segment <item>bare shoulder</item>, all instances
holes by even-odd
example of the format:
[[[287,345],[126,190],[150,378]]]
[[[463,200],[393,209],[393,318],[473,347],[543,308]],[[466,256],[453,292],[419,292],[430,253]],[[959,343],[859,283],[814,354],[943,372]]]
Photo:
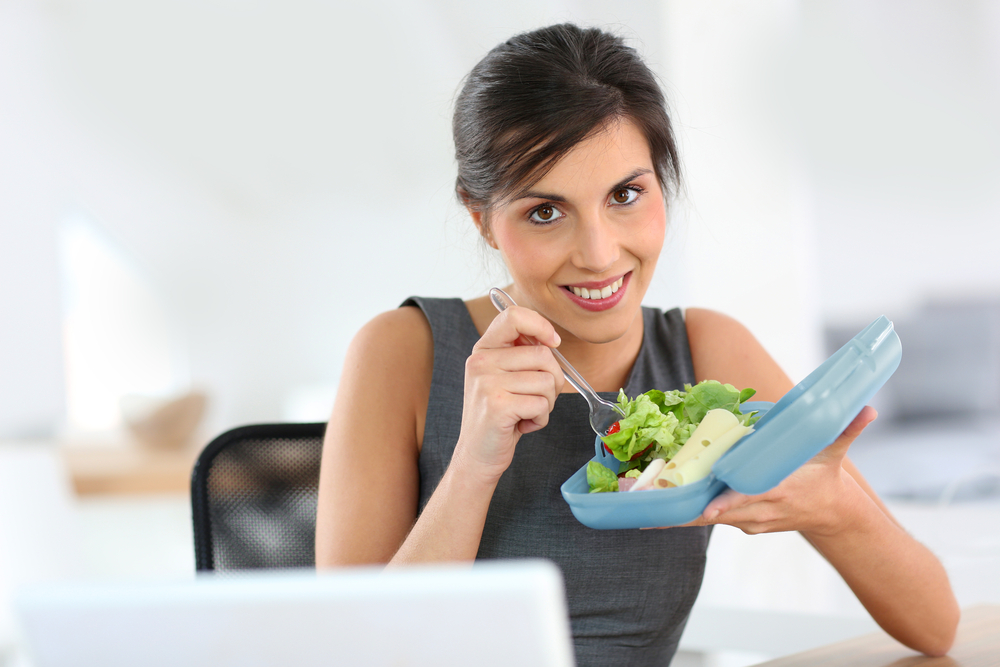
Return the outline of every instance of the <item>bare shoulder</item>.
[[[688,308],[685,312],[685,320],[696,380],[712,379],[731,384],[739,388],[754,387],[758,392],[755,398],[762,400],[776,401],[792,387],[792,382],[752,333],[741,323],[732,317],[712,310],[700,308]]]
[[[358,392],[360,396],[391,396],[398,407],[407,407],[405,414],[410,418],[417,447],[422,439],[423,426],[433,369],[433,337],[429,323],[420,308],[407,306],[379,314],[363,326],[354,337],[347,353],[340,385],[343,390]]]
[[[373,352],[376,359],[385,359],[393,357],[409,358],[412,353],[428,352],[433,356],[433,337],[429,323],[421,310],[414,306],[404,306],[378,315],[363,326],[356,335],[351,345],[356,353]]]
[[[724,367],[738,366],[756,354],[760,344],[748,329],[736,319],[717,311],[701,308],[687,308],[684,314],[689,343],[696,368],[700,367],[714,369],[720,364]]]

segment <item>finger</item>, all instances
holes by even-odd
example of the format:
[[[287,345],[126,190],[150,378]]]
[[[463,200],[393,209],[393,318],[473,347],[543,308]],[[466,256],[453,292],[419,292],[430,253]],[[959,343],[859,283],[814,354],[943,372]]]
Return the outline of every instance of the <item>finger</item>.
[[[831,445],[824,449],[821,455],[828,457],[832,457],[843,458],[846,454],[849,447],[868,425],[876,419],[878,414],[876,410],[870,406],[865,406]]]
[[[788,530],[787,517],[773,503],[765,502],[754,502],[743,506],[737,507],[721,513],[712,519],[710,523],[730,525],[738,528],[748,534],[756,534],[778,530]],[[786,520],[782,521],[783,516]]]
[[[547,418],[545,421],[537,419],[535,420],[522,420],[517,425],[517,430],[522,434],[527,434],[543,429],[547,424]]]
[[[562,391],[565,381],[565,377],[562,369],[551,352],[550,348],[539,346],[516,346],[502,351],[512,353],[504,356],[499,365],[502,370],[513,372],[524,370],[529,371],[538,371],[548,374],[551,378],[554,390],[553,401],[554,408],[554,397]]]
[[[483,368],[493,369],[506,372],[516,372],[530,370],[541,370],[561,372],[550,348],[538,345],[522,346],[480,349],[475,354],[479,356],[483,364]]]
[[[493,349],[489,348],[477,350],[466,361],[467,377],[489,375],[499,371],[506,373],[513,373],[531,371],[542,372],[549,375],[554,389],[552,399],[554,408],[555,396],[561,392],[565,381],[562,369],[556,361],[549,348],[542,346],[518,346]]]
[[[843,436],[851,437],[853,439],[860,435],[863,430],[877,418],[878,414],[876,410],[870,406],[865,406],[848,426],[845,430]]]
[[[706,507],[701,516],[706,523],[713,523],[722,514],[744,506],[753,501],[750,496],[729,489],[713,499]]]
[[[530,309],[518,306],[512,306],[501,313],[495,318],[475,347],[506,347],[516,345],[523,345],[522,336],[526,336],[536,342],[549,347],[558,347],[561,341],[557,333],[551,323],[538,313]]]
[[[517,421],[516,429],[523,434],[539,430],[548,424],[550,409],[548,400],[543,396],[535,394],[511,394],[509,401],[509,407]]]
[[[523,419],[535,419],[543,412],[546,420],[554,405],[557,394],[553,377],[548,373],[541,371],[523,371],[521,372],[497,374],[480,377],[474,381],[474,394],[479,407],[499,416],[503,416],[516,422]],[[541,399],[542,403],[525,414],[524,402],[520,399],[531,397]]]
[[[510,348],[478,350],[466,360],[466,377],[475,381],[484,381],[487,377],[501,383],[507,382],[504,376],[518,373],[539,374],[538,381],[543,382],[546,388],[551,388],[552,400],[561,391],[563,383],[563,375],[549,348],[538,346],[521,346]]]
[[[484,400],[492,404],[494,408],[501,407],[505,399],[512,395],[535,395],[555,399],[555,384],[551,374],[544,371],[532,370],[484,375],[472,379],[471,387],[480,400]]]
[[[505,389],[509,394],[519,396],[539,396],[545,399],[547,403],[545,410],[546,417],[553,408],[558,394],[553,376],[549,373],[542,371],[523,371],[525,372],[513,373],[505,378]]]

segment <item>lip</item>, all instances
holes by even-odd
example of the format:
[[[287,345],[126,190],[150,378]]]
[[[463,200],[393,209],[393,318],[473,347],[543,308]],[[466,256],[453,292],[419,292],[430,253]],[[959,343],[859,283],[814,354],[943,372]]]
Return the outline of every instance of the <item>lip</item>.
[[[562,290],[572,302],[588,311],[597,312],[607,310],[614,307],[622,300],[629,285],[632,273],[631,271],[623,275],[599,282],[577,283],[570,285],[563,286]],[[568,287],[576,287],[594,289],[600,289],[618,280],[619,278],[623,278],[623,283],[619,290],[607,298],[594,300],[590,299],[584,299],[575,295]]]
[[[598,282],[583,282],[564,285],[563,287],[574,287],[600,290],[607,286],[612,284],[625,276],[630,274],[632,272],[628,272],[627,274],[618,275]]]

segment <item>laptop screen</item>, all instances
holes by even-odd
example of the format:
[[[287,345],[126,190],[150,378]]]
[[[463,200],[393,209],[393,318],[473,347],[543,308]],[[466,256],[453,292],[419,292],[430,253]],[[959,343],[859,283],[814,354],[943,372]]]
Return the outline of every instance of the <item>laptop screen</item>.
[[[562,576],[553,564],[543,561],[497,561],[467,565],[410,567],[397,569],[353,568],[325,572],[271,571],[228,576],[209,575],[186,581],[154,583],[47,585],[22,592],[17,607],[34,667],[200,667],[271,665],[294,667],[357,665],[381,667],[462,665],[568,667],[574,664]]]

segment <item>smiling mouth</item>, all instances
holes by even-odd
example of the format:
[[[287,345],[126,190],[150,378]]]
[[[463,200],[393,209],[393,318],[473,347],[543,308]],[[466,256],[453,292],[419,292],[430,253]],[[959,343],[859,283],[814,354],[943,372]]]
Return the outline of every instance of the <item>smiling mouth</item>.
[[[594,300],[605,299],[616,293],[622,287],[625,277],[623,276],[614,282],[599,289],[590,289],[585,287],[569,286],[565,286],[566,289],[581,299]]]

